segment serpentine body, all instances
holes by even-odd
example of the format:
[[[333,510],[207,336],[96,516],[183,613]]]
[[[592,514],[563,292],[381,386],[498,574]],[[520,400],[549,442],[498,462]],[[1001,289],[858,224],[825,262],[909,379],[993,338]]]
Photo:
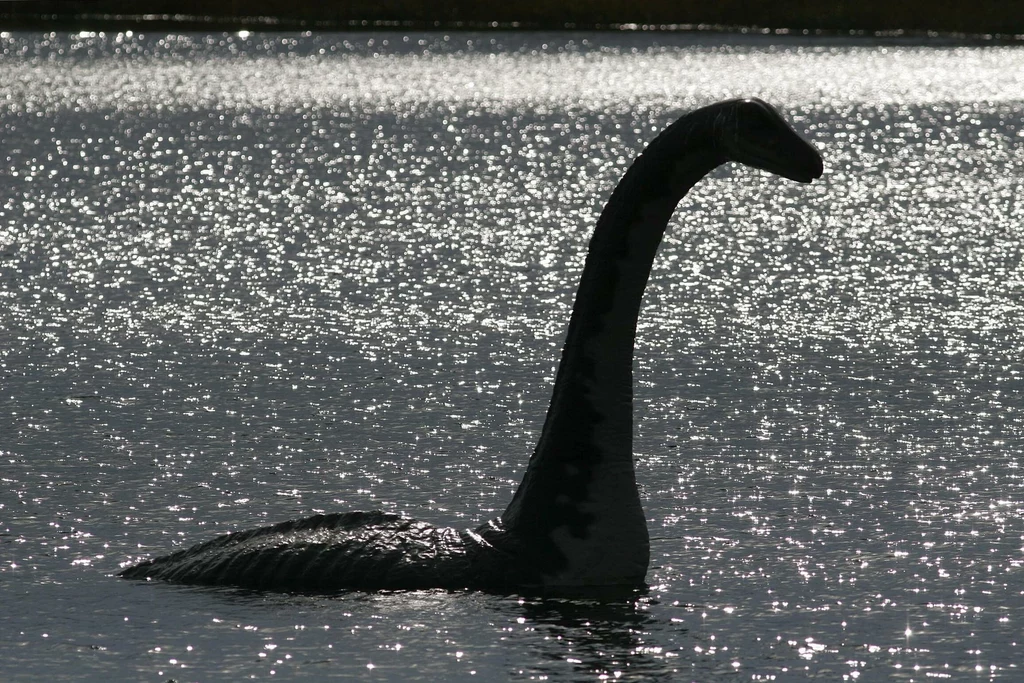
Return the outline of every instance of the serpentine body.
[[[635,479],[632,450],[632,369],[634,337],[642,296],[659,244],[676,205],[695,183],[720,164],[734,160],[805,184],[822,175],[822,158],[766,102],[750,99],[722,102],[686,114],[660,134],[634,162],[612,194],[596,226],[577,293],[550,406],[539,442],[521,484],[501,517],[472,530],[441,529],[403,516],[379,512],[355,512],[315,516],[259,529],[228,534],[193,547],[129,567],[119,574],[127,578],[290,591],[312,591],[447,588],[504,592],[527,591],[566,594],[588,589],[643,587],[649,560],[649,537]]]

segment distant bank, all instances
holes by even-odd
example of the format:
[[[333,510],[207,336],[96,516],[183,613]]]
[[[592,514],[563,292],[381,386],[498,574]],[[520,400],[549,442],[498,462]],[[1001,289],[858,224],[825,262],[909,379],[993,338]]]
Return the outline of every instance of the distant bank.
[[[393,28],[404,29],[601,29],[630,28],[676,30],[716,29],[721,30],[751,29],[804,32],[926,35],[932,33],[1024,39],[1024,2],[1013,0],[525,0],[498,3],[493,0],[195,0],[103,0],[81,1],[55,0],[0,1],[0,30],[114,30],[118,29],[181,30],[351,30]]]

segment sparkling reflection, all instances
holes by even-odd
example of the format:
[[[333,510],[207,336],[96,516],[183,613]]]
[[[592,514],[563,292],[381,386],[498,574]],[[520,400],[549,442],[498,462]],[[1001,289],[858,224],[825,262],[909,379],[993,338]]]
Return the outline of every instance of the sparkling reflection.
[[[1024,55],[1019,48],[687,37],[487,34],[163,35],[1,34],[0,124],[6,180],[0,193],[0,549],[0,571],[11,607],[0,617],[2,676],[99,677],[127,670],[168,677],[367,675],[396,680],[559,678],[702,679],[731,672],[754,680],[1017,677],[1022,555],[1021,358],[1021,93]],[[825,150],[825,182],[798,189],[748,170],[724,167],[690,196],[665,238],[640,321],[636,378],[638,467],[654,543],[650,596],[631,604],[547,603],[481,595],[278,596],[124,584],[106,576],[128,559],[233,529],[325,510],[382,508],[465,526],[502,510],[521,474],[542,417],[589,229],[613,185],[644,141],[688,107],[744,93],[777,102]]]

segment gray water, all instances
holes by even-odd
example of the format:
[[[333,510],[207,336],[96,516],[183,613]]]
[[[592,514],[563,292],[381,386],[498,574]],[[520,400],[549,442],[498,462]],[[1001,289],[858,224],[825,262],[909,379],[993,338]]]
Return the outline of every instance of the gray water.
[[[369,680],[802,680],[1019,680],[1024,612],[1022,234],[1024,48],[638,34],[382,34],[305,35],[0,34],[0,561],[0,680],[202,680],[359,678]],[[128,582],[112,576],[127,563],[239,529],[323,511],[379,508],[464,527],[500,513],[518,482],[541,424],[590,228],[628,162],[655,133],[689,108],[741,94],[769,99],[824,152],[826,176],[806,187],[733,165],[720,168],[683,201],[662,245],[639,324],[636,364],[636,463],[653,542],[648,594],[612,604],[437,592],[299,596]]]

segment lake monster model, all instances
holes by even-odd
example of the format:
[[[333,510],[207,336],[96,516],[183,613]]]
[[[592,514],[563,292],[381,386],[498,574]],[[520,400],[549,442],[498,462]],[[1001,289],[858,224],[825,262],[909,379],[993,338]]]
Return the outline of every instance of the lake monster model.
[[[376,511],[320,515],[231,534],[127,568],[120,577],[284,591],[388,590],[437,588],[578,595],[593,590],[643,587],[649,561],[648,530],[635,480],[632,446],[632,368],[635,331],[642,297],[658,246],[677,203],[703,176],[727,161],[737,161],[805,184],[821,176],[824,167],[819,153],[795,132],[773,108],[757,98],[721,102],[688,113],[663,131],[632,164],[604,207],[590,243],[544,428],[521,484],[501,517],[471,530],[440,528],[400,515]]]

